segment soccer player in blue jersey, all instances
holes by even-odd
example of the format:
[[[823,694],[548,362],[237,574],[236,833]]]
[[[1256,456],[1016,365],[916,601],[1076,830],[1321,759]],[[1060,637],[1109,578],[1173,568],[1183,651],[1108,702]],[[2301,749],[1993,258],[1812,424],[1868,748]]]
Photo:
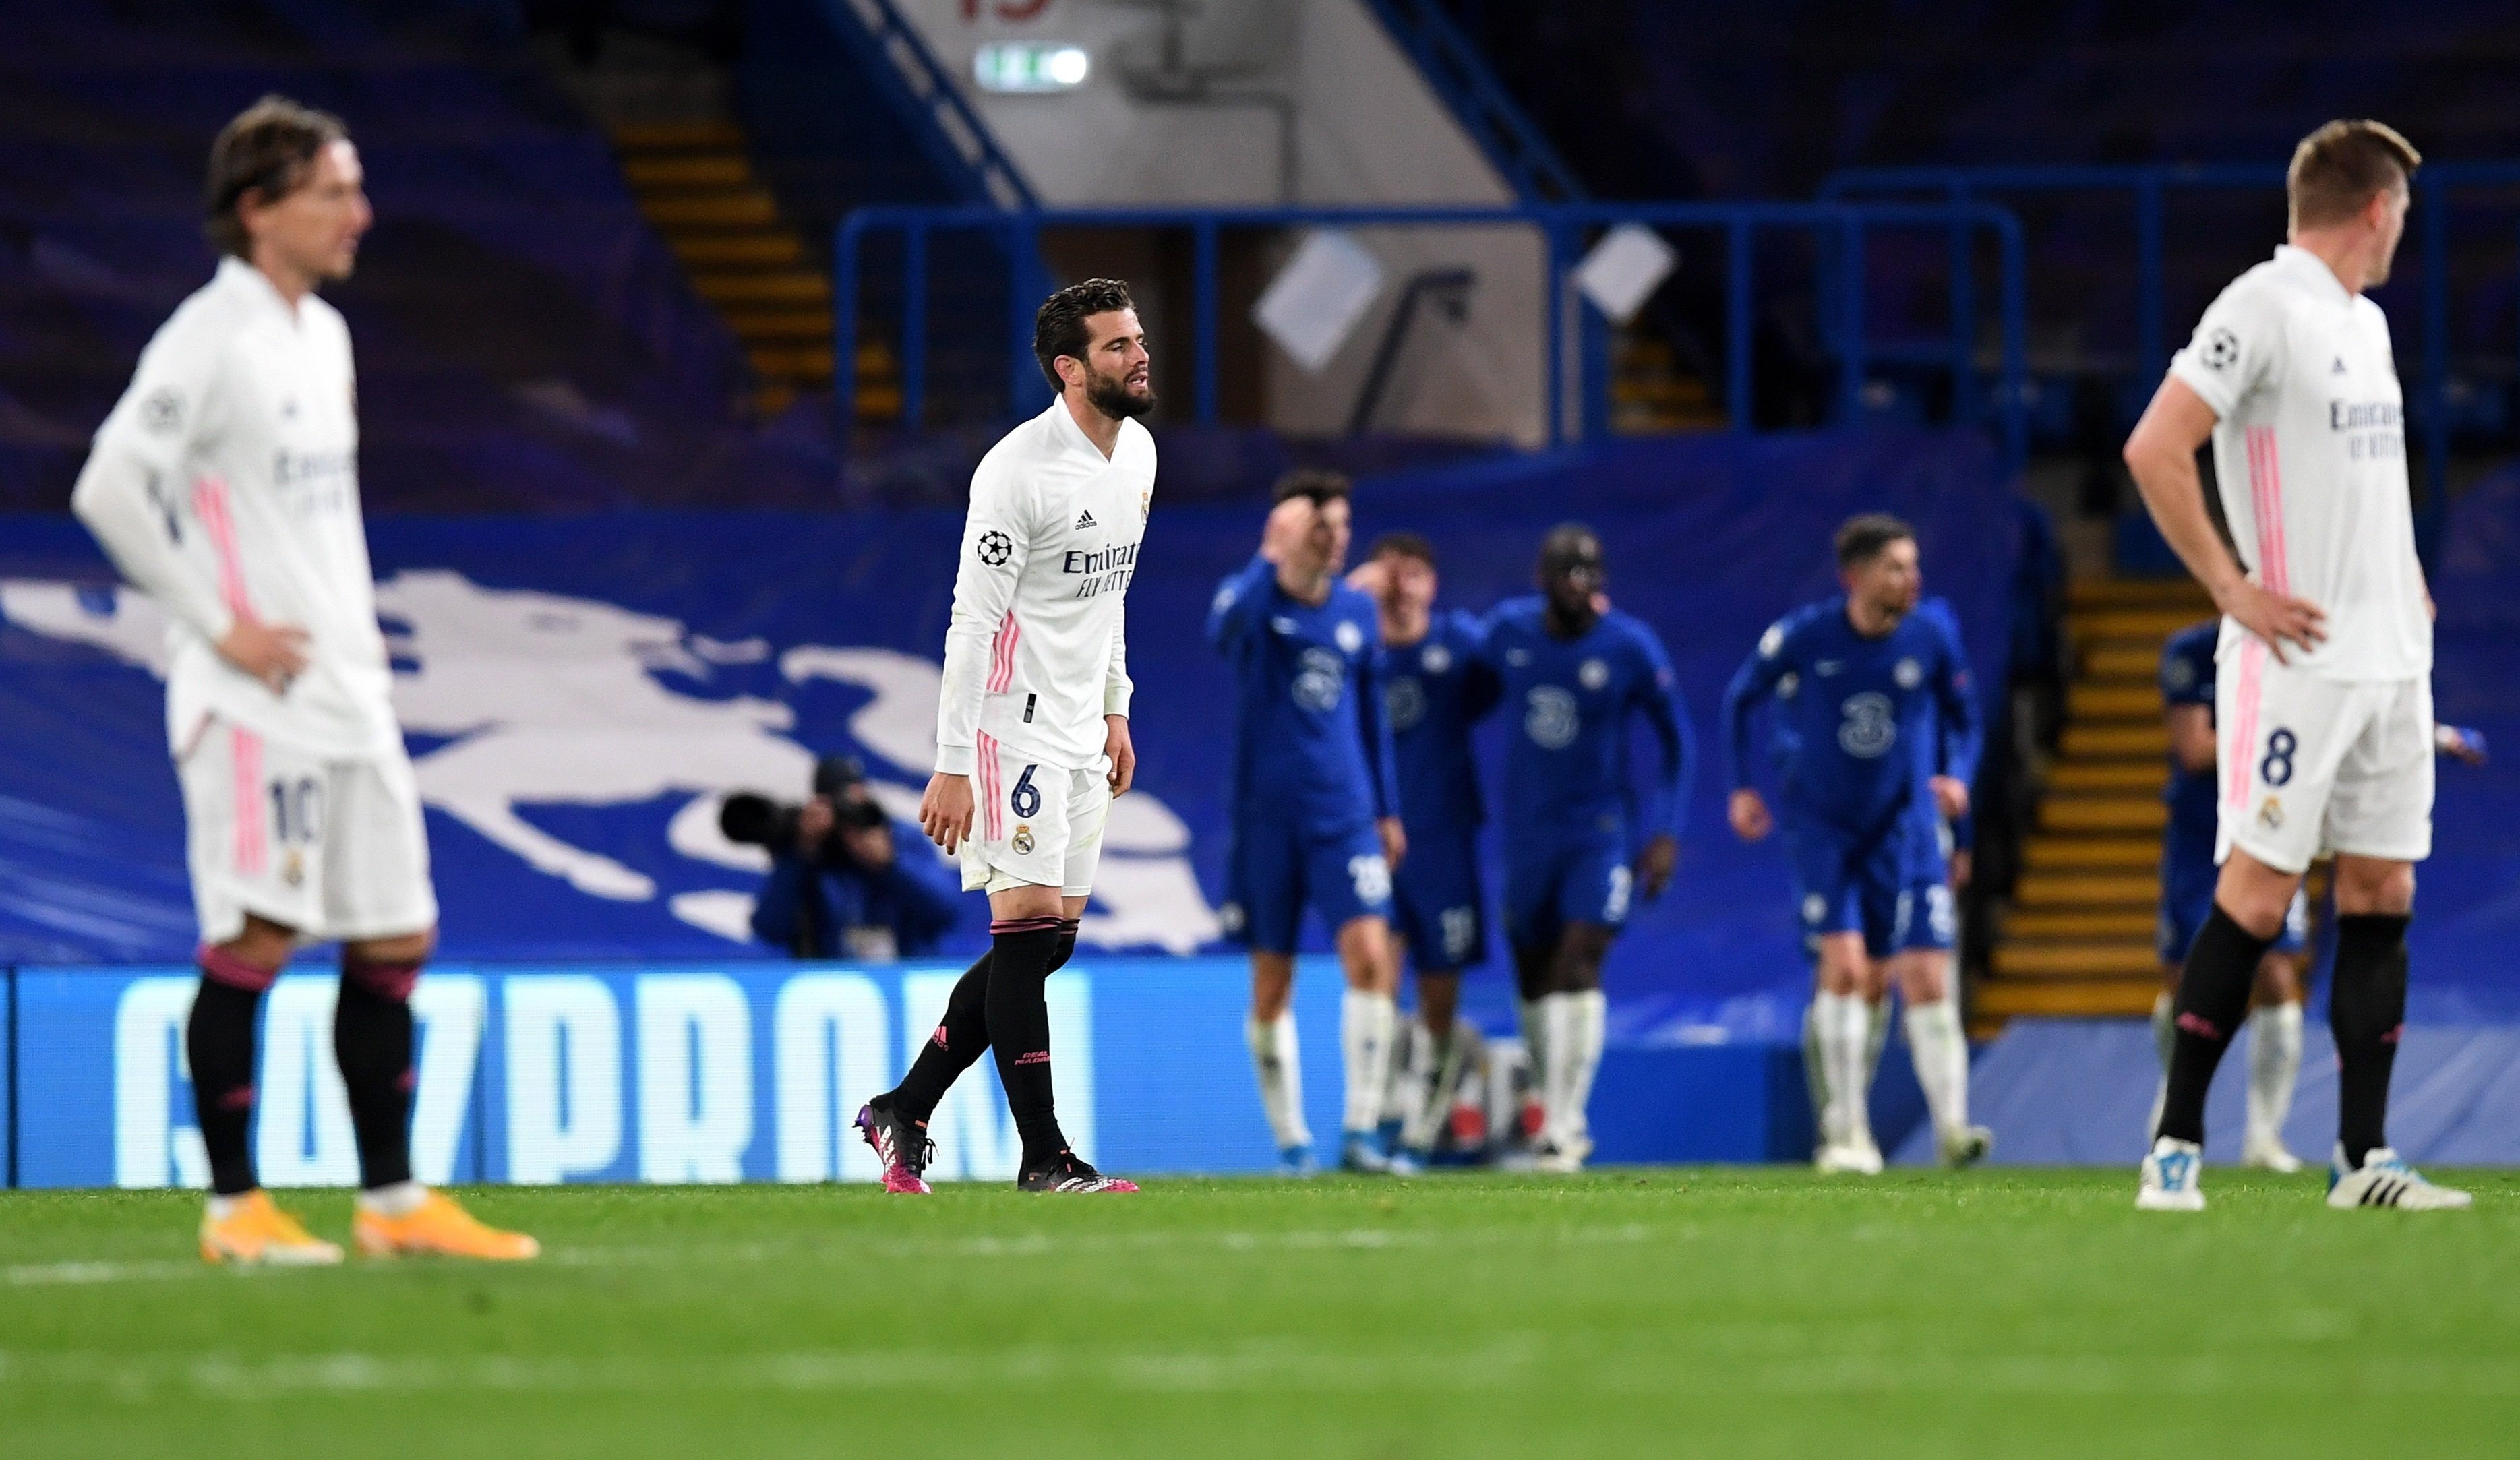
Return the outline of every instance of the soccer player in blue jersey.
[[[2163,838],[2157,951],[2163,966],[2164,989],[2153,1006],[2152,1025],[2166,1083],[2176,1033],[2175,994],[2184,956],[2212,911],[2219,870],[2216,860],[2218,777],[2216,652],[2222,621],[2214,618],[2182,629],[2166,642],[2160,662],[2160,685],[2170,741],[2170,776],[2163,795],[2169,811]],[[2259,965],[2248,1023],[2251,1040],[2242,1165],[2284,1172],[2297,1172],[2303,1163],[2286,1147],[2281,1134],[2295,1089],[2302,1054],[2308,922],[2307,891],[2297,889],[2282,926]],[[2446,725],[2435,727],[2436,751],[2474,765],[2485,761],[2483,736],[2476,731]],[[2161,1100],[2157,1098],[2146,1136],[2159,1125]]]
[[[1380,677],[1397,764],[1400,813],[1410,854],[1395,870],[1394,929],[1416,971],[1418,1026],[1405,1040],[1385,1127],[1398,1120],[1393,1167],[1404,1173],[1422,1168],[1477,1035],[1458,1014],[1461,971],[1486,957],[1486,919],[1476,837],[1484,813],[1471,742],[1471,728],[1493,707],[1501,690],[1496,676],[1479,658],[1483,635],[1476,617],[1462,610],[1436,610],[1439,583],[1432,545],[1415,533],[1393,533],[1379,539],[1348,583],[1375,598],[1383,646]]]
[[[1391,735],[1374,671],[1379,642],[1374,600],[1339,581],[1350,538],[1349,483],[1335,472],[1295,471],[1281,480],[1259,551],[1250,564],[1219,586],[1209,620],[1210,642],[1233,664],[1240,693],[1230,788],[1235,828],[1222,913],[1227,932],[1250,948],[1254,995],[1246,1034],[1283,1172],[1304,1175],[1313,1170],[1312,1138],[1303,1115],[1297,1035],[1290,1007],[1294,949],[1308,904],[1331,932],[1348,983],[1341,1027],[1345,1095],[1341,1161],[1352,1170],[1388,1170],[1377,1133],[1397,1028],[1397,963],[1389,933],[1392,870],[1405,852]]]
[[[1877,1172],[1881,1157],[1869,1129],[1865,1084],[1873,1004],[1894,981],[1908,1000],[1907,1034],[1945,1163],[1960,1166],[1984,1157],[1992,1135],[1966,1119],[1967,1049],[1952,988],[1950,961],[1957,922],[1940,841],[1940,820],[1964,815],[1980,733],[1966,667],[1955,636],[1940,615],[1916,612],[1921,582],[1912,528],[1886,514],[1865,514],[1846,522],[1834,541],[1844,593],[1798,610],[1771,627],[1728,687],[1723,714],[1732,827],[1745,841],[1764,839],[1776,823],[1753,781],[1750,716],[1771,696],[1792,727],[1781,800],[1801,924],[1819,964],[1808,1045],[1820,1052],[1821,1144],[1815,1162],[1823,1171]]]
[[[1689,725],[1662,642],[1642,621],[1605,607],[1601,542],[1590,528],[1569,522],[1545,537],[1537,568],[1540,594],[1501,603],[1486,620],[1483,658],[1500,679],[1503,703],[1515,720],[1507,754],[1505,840],[1508,849],[1505,920],[1515,962],[1524,1035],[1542,1094],[1543,1124],[1534,1157],[1543,1171],[1578,1171],[1593,1148],[1586,1110],[1603,1045],[1606,1008],[1600,973],[1610,943],[1628,917],[1634,893],[1656,899],[1674,874],[1693,751]],[[1639,804],[1628,764],[1632,715],[1642,718],[1660,745],[1658,774]]]

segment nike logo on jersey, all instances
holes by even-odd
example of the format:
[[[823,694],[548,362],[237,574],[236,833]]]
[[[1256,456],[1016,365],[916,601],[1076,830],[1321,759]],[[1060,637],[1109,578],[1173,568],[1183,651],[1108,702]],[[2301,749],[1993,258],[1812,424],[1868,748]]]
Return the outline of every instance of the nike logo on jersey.
[[[1298,632],[1299,626],[1292,618],[1283,616],[1272,617],[1271,626],[1274,632],[1282,635],[1292,635]]]
[[[1817,674],[1823,677],[1834,675],[1840,672],[1844,666],[1842,661],[1831,659],[1824,659],[1817,662],[1814,667]]]
[[[1075,530],[1082,531],[1097,526],[1096,520],[1090,510],[1081,511],[1074,525]]]

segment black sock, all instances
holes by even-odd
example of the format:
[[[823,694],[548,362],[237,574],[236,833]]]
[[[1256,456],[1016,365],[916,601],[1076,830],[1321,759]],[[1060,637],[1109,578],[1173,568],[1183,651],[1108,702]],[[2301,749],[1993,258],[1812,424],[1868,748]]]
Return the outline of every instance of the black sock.
[[[1022,1169],[1028,1172],[1047,1168],[1066,1147],[1056,1119],[1045,984],[1060,941],[1063,920],[1054,916],[995,922],[985,996],[988,1027],[1000,1076],[1023,1146]]]
[[[987,1051],[990,1042],[985,1012],[985,993],[990,956],[986,951],[955,985],[939,1027],[922,1046],[900,1084],[871,1102],[923,1127],[953,1083]],[[1077,921],[1063,920],[1050,968],[1053,973],[1066,962],[1075,945]]]
[[[953,987],[944,1015],[929,1039],[922,1044],[907,1075],[893,1090],[878,1097],[874,1103],[923,1127],[952,1084],[989,1048],[989,1033],[985,1013],[985,992],[993,954],[985,951]]]
[[[205,970],[187,1024],[186,1048],[191,1069],[198,1124],[210,1166],[213,1193],[235,1197],[257,1187],[249,1141],[256,1093],[254,1084],[256,1026],[261,991],[241,987]]]
[[[2338,940],[2330,996],[2330,1022],[2339,1063],[2339,1138],[2349,1171],[2359,1169],[2369,1149],[2387,1144],[2385,1129],[2389,1084],[2403,1026],[2408,983],[2408,959],[2405,941],[2410,918],[2403,914],[2341,914],[2337,920]]]
[[[2205,1100],[2215,1070],[2244,1018],[2256,972],[2273,939],[2256,937],[2231,919],[2218,903],[2191,946],[2183,965],[2175,998],[2175,1036],[2163,1112],[2156,1134],[2202,1144]]]
[[[335,1048],[350,1109],[364,1190],[412,1180],[409,1154],[409,1123],[414,1082],[414,1021],[408,1000],[419,970],[418,963],[376,963],[344,956],[334,1029]]]

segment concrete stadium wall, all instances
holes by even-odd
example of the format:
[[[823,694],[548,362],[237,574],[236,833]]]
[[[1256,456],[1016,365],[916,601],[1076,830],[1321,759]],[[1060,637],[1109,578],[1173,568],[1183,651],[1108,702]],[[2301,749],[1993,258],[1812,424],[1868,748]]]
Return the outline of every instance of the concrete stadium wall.
[[[1253,101],[1153,102],[1132,92],[1123,70],[1155,65],[1161,21],[1150,11],[1076,0],[899,0],[903,8],[1046,204],[1507,203],[1512,193],[1361,0],[1256,0],[1206,9],[1184,23],[1190,66],[1216,68],[1215,93],[1282,97],[1294,112],[1293,165],[1286,169],[1276,111]],[[1381,430],[1539,443],[1545,433],[1543,252],[1536,237],[1511,230],[1380,230],[1360,236],[1389,271],[1382,297],[1337,357],[1314,376],[1267,345],[1265,420],[1293,434],[1342,433],[1405,281],[1423,269],[1469,267],[1479,280],[1466,319],[1456,326],[1422,313],[1375,424]],[[1077,92],[1044,96],[982,95],[971,82],[972,54],[982,43],[1016,40],[1078,43],[1094,56],[1094,74]],[[1178,332],[1157,344],[1187,353],[1190,341]],[[1264,280],[1293,243],[1288,239],[1260,271]]]

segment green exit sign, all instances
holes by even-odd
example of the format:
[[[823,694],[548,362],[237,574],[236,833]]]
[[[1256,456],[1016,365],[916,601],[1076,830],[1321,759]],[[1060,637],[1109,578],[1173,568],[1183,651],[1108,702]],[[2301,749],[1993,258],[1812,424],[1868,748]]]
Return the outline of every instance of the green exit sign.
[[[1070,44],[1019,43],[998,43],[979,46],[974,53],[974,77],[981,90],[996,93],[1050,93],[1075,89],[1085,82],[1091,71],[1090,56],[1083,48]]]

